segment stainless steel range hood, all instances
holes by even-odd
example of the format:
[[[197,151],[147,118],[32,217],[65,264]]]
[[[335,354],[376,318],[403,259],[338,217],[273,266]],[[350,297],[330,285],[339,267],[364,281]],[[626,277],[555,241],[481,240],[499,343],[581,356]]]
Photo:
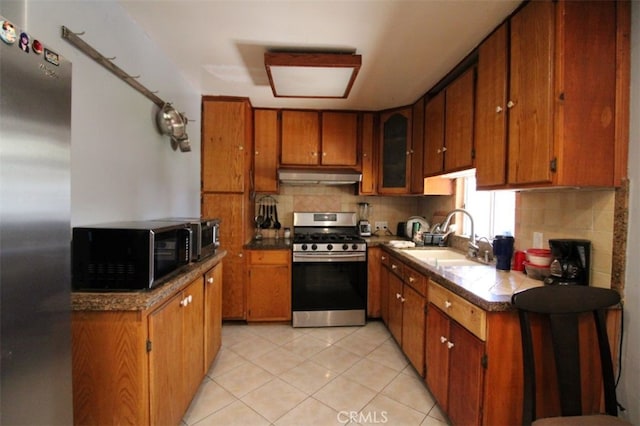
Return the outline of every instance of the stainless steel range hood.
[[[362,174],[356,170],[346,169],[298,169],[282,168],[278,170],[278,179],[283,183],[299,185],[345,185],[359,183],[362,179]]]

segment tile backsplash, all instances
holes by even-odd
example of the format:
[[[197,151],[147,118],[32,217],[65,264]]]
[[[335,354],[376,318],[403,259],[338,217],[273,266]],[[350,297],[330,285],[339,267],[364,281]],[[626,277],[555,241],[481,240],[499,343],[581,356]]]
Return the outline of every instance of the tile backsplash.
[[[375,221],[387,221],[391,232],[395,234],[397,223],[417,214],[420,197],[396,197],[374,196],[362,196],[354,195],[354,185],[329,186],[325,185],[311,186],[281,185],[279,195],[272,195],[278,202],[279,219],[283,227],[292,227],[293,211],[352,211],[358,213],[358,202],[370,202],[369,220],[373,226]],[[262,194],[258,194],[256,199],[259,200]]]
[[[611,287],[615,202],[615,190],[583,190],[569,189],[567,190],[539,191],[524,191],[517,194],[515,228],[516,248],[522,250],[533,247],[533,232],[543,233],[543,247],[548,248],[548,239],[565,238],[586,239],[592,242],[591,262],[591,286]]]
[[[516,249],[524,250],[533,246],[533,232],[543,233],[543,247],[548,248],[548,239],[565,238],[587,239],[592,242],[592,258],[591,285],[610,288],[612,281],[612,257],[615,258],[614,237],[614,227],[616,191],[612,189],[602,190],[568,189],[564,190],[520,191],[516,196],[515,229]],[[279,219],[283,227],[292,227],[293,211],[353,211],[358,213],[358,202],[367,202],[371,204],[369,219],[373,227],[375,221],[387,221],[391,232],[396,235],[397,223],[415,215],[424,216],[429,222],[435,213],[450,211],[456,205],[454,196],[355,196],[353,185],[335,186],[307,186],[281,185],[279,195],[272,195],[278,202]],[[257,200],[264,194],[257,194]],[[265,234],[269,236],[269,229]]]

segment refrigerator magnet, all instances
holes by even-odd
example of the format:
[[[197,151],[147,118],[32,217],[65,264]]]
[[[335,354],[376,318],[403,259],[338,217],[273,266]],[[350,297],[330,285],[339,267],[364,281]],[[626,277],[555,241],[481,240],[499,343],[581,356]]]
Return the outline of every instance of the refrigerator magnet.
[[[56,66],[59,66],[59,55],[56,53],[50,50],[45,48],[44,51],[44,57],[46,61]]]
[[[0,22],[0,39],[7,44],[11,45],[15,43],[16,39],[16,33],[14,25],[8,21],[4,20]]]
[[[23,32],[20,33],[19,44],[18,42],[19,47],[23,52],[28,53],[30,49],[29,46],[30,39],[27,33]]]
[[[39,40],[35,39],[32,44],[32,49],[35,54],[42,54],[43,50],[43,47]]]

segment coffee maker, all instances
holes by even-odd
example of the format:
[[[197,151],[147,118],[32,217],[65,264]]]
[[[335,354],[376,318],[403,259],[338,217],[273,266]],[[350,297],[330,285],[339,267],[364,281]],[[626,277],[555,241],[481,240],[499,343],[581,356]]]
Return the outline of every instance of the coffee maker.
[[[359,209],[358,234],[361,236],[371,236],[371,226],[368,219],[369,215],[370,204],[365,202],[360,202],[362,203],[358,203]]]
[[[590,240],[570,239],[549,239],[549,245],[551,252],[552,261],[550,265],[550,274],[544,281],[545,284],[556,285],[589,285],[589,277],[591,246]]]

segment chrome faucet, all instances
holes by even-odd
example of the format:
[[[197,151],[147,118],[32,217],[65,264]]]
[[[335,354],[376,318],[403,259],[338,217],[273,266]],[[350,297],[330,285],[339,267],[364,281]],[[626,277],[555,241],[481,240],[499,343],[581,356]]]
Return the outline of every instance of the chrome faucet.
[[[464,209],[459,208],[453,210],[448,213],[441,227],[444,232],[447,232],[448,230],[451,218],[457,213],[462,213],[466,214],[469,218],[471,224],[471,228],[470,232],[471,234],[468,246],[468,256],[472,258],[476,258],[479,251],[479,247],[476,242],[476,238],[474,228],[474,222],[473,218],[469,212]]]

